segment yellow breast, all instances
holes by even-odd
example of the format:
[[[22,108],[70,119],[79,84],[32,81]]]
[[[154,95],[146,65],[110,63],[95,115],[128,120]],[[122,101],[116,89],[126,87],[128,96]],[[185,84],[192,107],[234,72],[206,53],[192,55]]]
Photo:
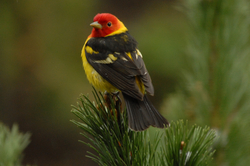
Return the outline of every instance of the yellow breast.
[[[89,39],[87,39],[83,47],[81,55],[82,57],[83,65],[87,78],[92,85],[98,90],[104,92],[106,91],[110,93],[120,91],[112,85],[107,81],[100,75],[96,72],[96,71],[88,62],[86,58],[85,52],[86,48],[85,45]],[[93,53],[95,53],[94,50]],[[89,51],[91,50],[87,50]],[[90,48],[87,48],[88,49]]]

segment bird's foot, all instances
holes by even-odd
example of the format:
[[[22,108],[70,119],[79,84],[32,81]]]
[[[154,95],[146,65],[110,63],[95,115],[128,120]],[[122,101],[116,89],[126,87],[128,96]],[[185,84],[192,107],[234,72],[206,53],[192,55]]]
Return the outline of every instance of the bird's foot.
[[[117,118],[119,118],[122,111],[122,104],[121,100],[119,96],[119,92],[111,93],[105,92],[104,95],[104,101],[105,99],[104,103],[105,105],[111,112],[113,115],[113,111],[112,107],[113,105],[115,109],[113,110],[115,111],[114,116],[115,114]]]

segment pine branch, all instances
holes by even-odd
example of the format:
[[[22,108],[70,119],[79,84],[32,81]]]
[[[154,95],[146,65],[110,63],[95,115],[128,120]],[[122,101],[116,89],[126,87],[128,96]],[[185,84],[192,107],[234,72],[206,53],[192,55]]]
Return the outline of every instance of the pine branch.
[[[140,132],[131,131],[128,127],[126,111],[122,110],[116,98],[110,97],[111,106],[107,105],[107,99],[104,99],[102,95],[94,91],[93,93],[97,104],[91,102],[86,96],[83,96],[79,99],[81,103],[77,105],[77,107],[74,106],[72,112],[82,121],[71,120],[75,124],[83,130],[82,135],[88,139],[90,143],[81,141],[95,151],[97,155],[89,152],[89,157],[100,165],[108,166],[110,165],[115,166],[119,166],[123,165],[130,166],[130,165],[137,166],[167,165],[171,166],[178,165],[205,165],[210,160],[213,153],[210,149],[211,144],[216,134],[207,127],[203,129],[200,127],[194,126],[188,131],[187,125],[182,122],[172,123],[171,127],[167,128],[164,133],[162,132],[156,132],[154,139],[149,135],[148,130]],[[159,145],[161,145],[161,153],[159,153]],[[182,141],[184,141],[184,145],[180,145]],[[163,144],[162,140],[166,140]]]
[[[215,151],[212,151],[211,146],[215,137],[215,131],[209,129],[209,127],[202,128],[195,125],[190,129],[188,129],[187,124],[188,123],[184,124],[183,121],[178,121],[175,123],[171,123],[171,127],[166,130],[166,134],[165,141],[166,142],[165,146],[162,150],[162,154],[165,154],[165,158],[163,158],[168,164],[170,166],[184,166],[188,165],[197,166],[201,166],[208,165],[208,164],[212,159],[212,155],[213,155]]]
[[[147,154],[151,154],[156,148],[145,140],[148,132],[137,132],[131,131],[128,127],[127,121],[128,121],[125,111],[120,110],[120,107],[116,109],[115,100],[111,99],[111,110],[109,110],[105,103],[103,96],[94,91],[95,100],[97,104],[92,103],[85,95],[80,98],[81,106],[80,104],[71,111],[83,122],[71,121],[85,131],[81,134],[86,137],[92,144],[85,143],[97,152],[98,156],[91,154],[88,157],[92,158],[95,161],[100,165],[131,165],[132,162],[134,166],[135,165],[154,165],[154,155],[150,156]]]

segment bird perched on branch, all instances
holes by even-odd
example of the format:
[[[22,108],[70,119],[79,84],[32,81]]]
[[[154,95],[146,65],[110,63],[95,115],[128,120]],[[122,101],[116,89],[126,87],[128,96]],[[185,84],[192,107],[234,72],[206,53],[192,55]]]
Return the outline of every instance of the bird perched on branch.
[[[96,14],[93,21],[95,21],[89,25],[93,27],[91,34],[88,37],[83,47],[81,56],[82,56],[84,70],[90,83],[97,89],[103,92],[113,93],[121,92],[125,101],[127,109],[129,127],[133,130],[137,131],[141,131],[146,129],[150,126],[161,128],[163,128],[168,125],[167,121],[155,108],[148,99],[146,95],[146,91],[149,95],[154,95],[154,90],[149,73],[148,72],[143,61],[141,53],[137,47],[137,42],[128,32],[128,30],[120,20],[112,14],[106,13]]]

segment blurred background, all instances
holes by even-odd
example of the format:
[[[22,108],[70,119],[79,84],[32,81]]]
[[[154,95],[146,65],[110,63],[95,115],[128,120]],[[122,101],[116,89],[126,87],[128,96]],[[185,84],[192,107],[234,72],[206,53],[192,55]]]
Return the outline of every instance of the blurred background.
[[[86,78],[82,65],[81,54],[82,47],[87,37],[91,32],[90,24],[97,13],[107,12],[116,15],[126,26],[133,37],[138,41],[140,50],[143,55],[144,61],[151,76],[155,89],[155,96],[150,98],[154,105],[170,122],[181,119],[188,120],[190,124],[196,124],[200,126],[209,126],[216,131],[217,137],[212,147],[216,151],[212,165],[231,166],[244,166],[250,164],[250,116],[250,64],[250,1],[246,0],[161,0],[155,1],[143,0],[131,1],[97,0],[93,1],[81,0],[42,1],[22,0],[0,0],[0,121],[10,128],[14,124],[18,124],[21,132],[31,132],[31,142],[24,152],[23,165],[49,165],[53,166],[84,165],[97,165],[85,156],[88,148],[77,140],[85,139],[78,133],[82,132],[69,120],[77,118],[70,112],[72,105],[76,105],[80,94],[88,95],[93,101],[92,88]]]
[[[107,12],[116,15],[126,26],[131,34],[139,42],[139,48],[143,55],[146,66],[152,78],[155,89],[155,96],[151,99],[155,106],[164,111],[162,104],[165,97],[170,93],[174,93],[179,81],[180,72],[185,64],[184,48],[186,44],[187,20],[184,14],[175,8],[177,4],[174,0],[147,1],[143,0],[132,1],[98,0],[93,1],[81,0],[72,1],[68,0],[54,1],[45,0],[41,1],[23,0],[0,0],[0,117],[0,121],[10,127],[17,122],[21,131],[31,133],[31,142],[24,152],[23,164],[63,166],[74,165],[97,165],[85,156],[88,148],[77,141],[85,139],[79,134],[80,130],[69,120],[77,118],[70,112],[71,105],[75,105],[80,94],[89,94],[92,99],[92,88],[85,76],[80,55],[82,47],[91,30],[90,24],[97,13]]]

